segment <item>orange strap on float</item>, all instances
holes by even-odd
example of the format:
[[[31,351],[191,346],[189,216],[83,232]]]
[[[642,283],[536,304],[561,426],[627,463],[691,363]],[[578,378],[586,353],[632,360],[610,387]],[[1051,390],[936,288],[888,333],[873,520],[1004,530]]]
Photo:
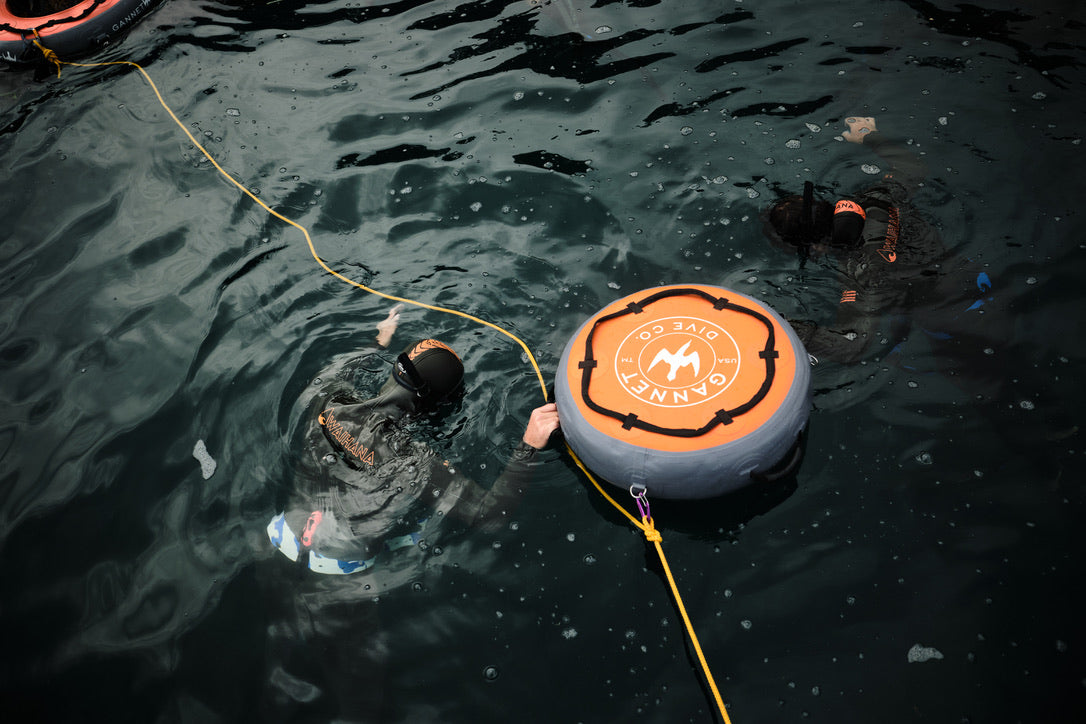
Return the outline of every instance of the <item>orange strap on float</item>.
[[[775,334],[773,325],[769,318],[757,311],[734,303],[723,297],[717,297],[697,288],[670,288],[655,293],[642,300],[630,303],[625,308],[596,320],[586,338],[584,358],[577,364],[581,371],[581,395],[586,405],[596,413],[607,416],[622,422],[623,429],[635,428],[659,434],[677,437],[697,437],[705,434],[717,426],[731,424],[734,418],[752,410],[765,398],[772,386],[779,352],[775,348]],[[697,296],[711,303],[715,311],[728,311],[741,313],[757,319],[766,327],[767,336],[764,348],[758,353],[765,365],[765,376],[762,384],[750,400],[730,410],[719,409],[707,423],[698,428],[668,428],[645,421],[632,412],[625,413],[607,408],[593,400],[590,395],[592,372],[598,365],[593,348],[593,336],[601,324],[629,314],[641,314],[648,305],[666,298],[686,295]]]

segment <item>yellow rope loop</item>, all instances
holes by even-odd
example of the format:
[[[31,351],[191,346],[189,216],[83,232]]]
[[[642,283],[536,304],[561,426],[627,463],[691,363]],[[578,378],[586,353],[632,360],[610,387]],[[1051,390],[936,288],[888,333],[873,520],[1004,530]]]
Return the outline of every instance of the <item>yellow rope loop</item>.
[[[36,28],[33,30],[34,38],[32,42],[41,50],[46,60],[53,63],[56,67],[58,79],[61,75],[61,62],[54,51],[44,46],[40,41],[40,36]]]
[[[643,518],[643,531],[647,540],[654,543],[662,542],[662,537],[658,530],[654,526],[653,518],[647,516]]]

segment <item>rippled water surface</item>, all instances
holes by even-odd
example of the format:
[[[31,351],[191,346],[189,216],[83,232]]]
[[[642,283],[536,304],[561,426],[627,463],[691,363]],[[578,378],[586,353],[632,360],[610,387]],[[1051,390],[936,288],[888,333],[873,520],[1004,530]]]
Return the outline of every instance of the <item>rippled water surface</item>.
[[[878,157],[840,139],[845,116],[863,113],[923,156],[931,173],[914,202],[958,259],[993,280],[984,334],[1000,375],[982,390],[937,371],[940,361],[917,330],[900,350],[851,367],[819,362],[806,461],[793,485],[747,492],[705,505],[654,505],[669,562],[733,721],[1080,721],[1086,714],[1082,466],[1084,226],[1080,207],[1084,95],[1083,12],[1077,2],[653,2],[272,2],[171,0],[93,60],[134,60],[146,68],[184,125],[252,192],[311,231],[317,252],[339,273],[380,290],[473,313],[524,337],[549,379],[575,328],[611,299],[662,283],[723,284],[766,300],[786,316],[831,317],[838,290],[825,274],[764,242],[760,212],[810,179],[827,195],[870,185]],[[324,366],[368,341],[390,305],[323,272],[300,235],[231,187],[182,135],[133,67],[9,70],[0,75],[1,232],[0,237],[0,617],[4,629],[0,708],[27,721],[708,722],[718,718],[651,549],[556,450],[499,533],[450,530],[406,578],[303,576],[269,546],[265,528],[289,491],[295,406]],[[438,334],[469,361],[468,392],[458,417],[430,441],[484,485],[493,480],[541,394],[524,353],[501,334],[449,314],[406,309],[398,339]],[[388,367],[376,358],[362,382],[377,385]]]

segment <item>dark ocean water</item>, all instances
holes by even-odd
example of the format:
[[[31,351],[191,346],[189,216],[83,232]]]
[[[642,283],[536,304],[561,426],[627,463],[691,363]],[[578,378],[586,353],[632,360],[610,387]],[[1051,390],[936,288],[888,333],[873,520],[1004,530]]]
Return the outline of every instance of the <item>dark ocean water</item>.
[[[764,299],[785,315],[830,319],[838,290],[816,261],[806,266],[765,242],[759,215],[778,195],[812,179],[823,193],[858,191],[878,176],[876,156],[839,138],[847,115],[866,114],[925,158],[931,175],[913,201],[961,263],[993,281],[981,335],[996,377],[948,376],[923,332],[861,366],[818,363],[806,461],[793,484],[742,493],[703,505],[653,505],[669,561],[733,722],[1072,722],[1086,719],[1086,654],[1083,519],[1084,231],[1082,209],[1086,15],[1077,2],[678,2],[200,2],[171,0],[93,60],[132,60],[146,67],[179,117],[226,169],[277,210],[308,227],[320,254],[340,273],[383,291],[474,313],[523,337],[549,377],[570,334],[611,299],[662,283],[716,283]],[[713,722],[717,716],[650,548],[556,450],[500,533],[451,529],[405,569],[343,579],[300,574],[270,546],[264,529],[289,491],[295,405],[327,363],[366,343],[390,305],[322,272],[298,231],[274,219],[224,181],[181,134],[131,67],[10,70],[0,75],[0,206],[5,218],[0,238],[0,707],[4,721]],[[525,355],[505,337],[457,317],[408,308],[397,339],[433,334],[452,341],[469,363],[468,391],[458,418],[430,441],[484,485],[494,479],[541,394]],[[206,478],[192,450],[201,440],[218,467]],[[377,359],[362,383],[377,384],[388,369]]]

